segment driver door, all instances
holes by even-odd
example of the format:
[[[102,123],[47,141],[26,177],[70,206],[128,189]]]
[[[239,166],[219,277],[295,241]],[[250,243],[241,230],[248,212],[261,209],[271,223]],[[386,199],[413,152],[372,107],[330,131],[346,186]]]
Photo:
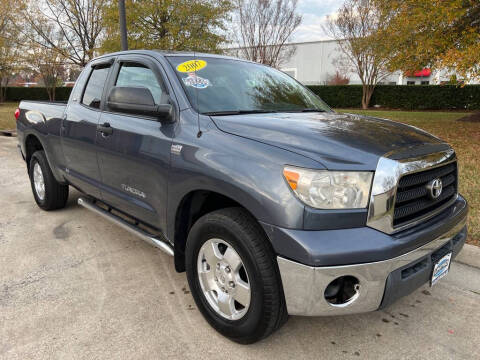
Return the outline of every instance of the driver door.
[[[154,227],[165,231],[167,195],[167,180],[170,167],[170,150],[173,133],[173,123],[162,123],[157,118],[113,111],[105,103],[105,108],[100,117],[99,121],[100,127],[110,129],[104,133],[100,132],[97,136],[97,146],[99,165],[103,184],[102,191],[102,198],[108,204]],[[169,99],[158,64],[149,59],[139,56],[125,56],[117,58],[110,82],[110,89],[116,86],[131,87],[146,87],[152,94],[156,104],[166,104]]]

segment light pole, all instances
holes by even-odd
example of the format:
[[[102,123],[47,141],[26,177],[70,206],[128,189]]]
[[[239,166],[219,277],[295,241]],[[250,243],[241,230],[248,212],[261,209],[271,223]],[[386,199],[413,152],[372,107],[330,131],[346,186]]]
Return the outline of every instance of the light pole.
[[[121,46],[122,50],[128,50],[127,32],[126,23],[125,1],[126,0],[119,0],[119,20],[120,28]]]

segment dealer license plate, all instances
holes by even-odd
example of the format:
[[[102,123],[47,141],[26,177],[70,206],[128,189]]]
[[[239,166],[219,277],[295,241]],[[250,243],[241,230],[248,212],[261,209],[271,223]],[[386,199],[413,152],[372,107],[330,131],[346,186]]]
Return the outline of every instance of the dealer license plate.
[[[434,266],[432,275],[431,280],[431,286],[435,285],[440,279],[447,275],[448,271],[449,271],[452,254],[453,253],[448,253],[437,261]]]

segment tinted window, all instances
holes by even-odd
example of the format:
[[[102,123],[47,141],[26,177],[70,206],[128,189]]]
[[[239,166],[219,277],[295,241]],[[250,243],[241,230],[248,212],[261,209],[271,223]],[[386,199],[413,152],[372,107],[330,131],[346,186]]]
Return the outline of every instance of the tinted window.
[[[312,111],[332,111],[318,96],[289,76],[273,68],[258,64],[239,60],[210,57],[199,57],[195,58],[183,56],[172,56],[168,59],[176,73],[192,105],[201,113],[228,112],[289,112]]]
[[[82,72],[76,81],[69,99],[72,101],[78,102],[80,100],[82,91],[83,90],[88,72],[87,70],[83,71]]]
[[[161,97],[162,93],[162,88],[158,82],[156,77],[152,70],[140,64],[130,63],[124,63],[121,67],[118,75],[117,80],[115,85],[125,87],[144,87],[150,90],[156,104],[160,104]]]
[[[95,68],[91,74],[91,75],[86,86],[82,101],[82,103],[90,107],[99,108],[103,90],[107,77],[109,69],[107,66],[102,68]]]

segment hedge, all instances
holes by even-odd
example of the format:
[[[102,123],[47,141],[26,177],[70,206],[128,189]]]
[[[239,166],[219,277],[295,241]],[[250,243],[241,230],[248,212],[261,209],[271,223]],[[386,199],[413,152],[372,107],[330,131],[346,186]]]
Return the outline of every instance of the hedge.
[[[379,105],[386,108],[413,110],[431,110],[480,109],[480,85],[467,85],[463,87],[459,87],[452,85],[378,85],[376,88],[372,97],[370,106]],[[362,85],[325,85],[323,86],[309,86],[309,88],[323,99],[328,104],[334,108],[357,108],[361,107]]]
[[[6,101],[36,100],[43,101],[49,101],[48,94],[45,88],[41,87],[8,87],[6,93]],[[56,88],[55,95],[55,101],[67,101],[71,92],[72,87],[60,87]]]
[[[377,85],[371,101],[371,106],[378,105],[385,108],[415,110],[447,110],[464,109],[469,110],[480,109],[480,85],[467,85],[463,87],[459,87],[452,85]],[[334,108],[361,108],[362,85],[321,85],[308,87],[322,98],[329,105]],[[48,100],[46,89],[39,87],[26,88],[22,87],[8,87],[6,94],[7,101],[33,100]],[[72,87],[61,87],[56,89],[56,101],[67,101]]]

